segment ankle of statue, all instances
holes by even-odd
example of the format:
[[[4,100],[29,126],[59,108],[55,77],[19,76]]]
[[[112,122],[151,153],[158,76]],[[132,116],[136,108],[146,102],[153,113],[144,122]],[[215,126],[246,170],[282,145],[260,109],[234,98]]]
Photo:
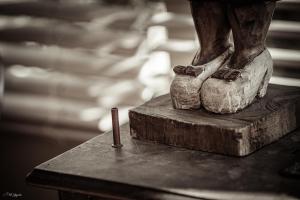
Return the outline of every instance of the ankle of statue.
[[[221,55],[225,52],[232,47],[230,44],[227,46],[226,46],[212,50],[208,51],[212,53],[207,53],[206,55],[202,55],[205,54],[201,52],[200,55],[199,59],[196,61],[195,62],[196,58],[197,55],[196,55],[191,64],[194,66],[204,65],[204,64],[208,63],[213,60],[220,56]]]

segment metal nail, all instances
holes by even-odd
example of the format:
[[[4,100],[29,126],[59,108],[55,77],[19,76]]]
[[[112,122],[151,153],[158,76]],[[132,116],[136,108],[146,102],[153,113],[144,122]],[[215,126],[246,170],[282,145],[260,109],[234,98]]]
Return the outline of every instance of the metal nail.
[[[112,119],[113,136],[113,142],[112,147],[116,148],[120,148],[124,145],[121,144],[120,137],[119,119],[118,112],[118,108],[113,108],[111,109]]]

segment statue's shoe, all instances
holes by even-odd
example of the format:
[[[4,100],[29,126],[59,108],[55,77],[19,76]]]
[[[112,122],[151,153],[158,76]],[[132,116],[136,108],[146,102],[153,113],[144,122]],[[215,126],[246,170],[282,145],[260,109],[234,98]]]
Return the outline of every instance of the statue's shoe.
[[[201,91],[201,98],[202,104],[206,110],[216,113],[234,113],[244,108],[253,102],[254,98],[257,96],[261,98],[266,94],[268,84],[273,72],[273,64],[271,56],[268,50],[266,48],[263,52],[256,57],[248,64],[242,69],[234,69],[228,68],[226,64],[220,68],[217,72],[213,74],[211,78],[207,79],[203,84]]]
[[[232,52],[229,47],[227,50],[217,57],[211,61],[203,65],[195,66],[177,66],[173,69],[176,75],[171,84],[170,91],[171,96],[173,105],[174,108],[179,109],[196,109],[200,108],[201,104],[200,97],[200,90],[203,82],[214,73],[218,70],[219,67],[223,65],[230,56]]]

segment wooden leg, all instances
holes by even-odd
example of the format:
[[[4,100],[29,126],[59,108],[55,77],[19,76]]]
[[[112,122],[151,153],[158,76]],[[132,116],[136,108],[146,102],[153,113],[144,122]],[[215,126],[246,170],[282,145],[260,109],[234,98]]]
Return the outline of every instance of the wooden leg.
[[[231,53],[229,41],[230,26],[226,14],[226,4],[219,1],[205,1],[191,0],[191,10],[195,26],[201,46],[201,50],[198,51],[192,62],[192,66],[177,66],[173,69],[176,75],[171,85],[170,90],[171,95],[174,108],[179,109],[199,109],[201,105],[200,96],[200,90],[203,82],[219,69],[219,67],[227,60]]]
[[[265,46],[266,37],[275,7],[275,2],[259,1],[245,4],[228,4],[228,15],[233,34],[234,42],[234,52],[229,62],[225,64],[210,78],[204,82],[201,91],[201,99],[204,107],[211,112],[220,113],[234,113],[245,108],[252,103],[256,96],[262,98],[266,93],[268,84],[273,72],[273,65],[272,58]]]
[[[224,52],[229,46],[229,40],[230,28],[228,20],[226,14],[226,4],[222,3],[218,1],[207,1],[191,0],[191,11],[193,18],[195,27],[200,43],[201,47],[201,51],[199,50],[196,55],[192,62],[192,65],[201,65],[206,63],[212,60]]]
[[[265,42],[267,33],[271,22],[275,7],[276,2],[262,1],[257,1],[259,2],[244,4],[228,4],[228,14],[229,20],[232,30],[234,41],[235,52],[231,58],[230,67],[236,69],[240,69],[253,60],[257,56],[264,51],[265,47]]]

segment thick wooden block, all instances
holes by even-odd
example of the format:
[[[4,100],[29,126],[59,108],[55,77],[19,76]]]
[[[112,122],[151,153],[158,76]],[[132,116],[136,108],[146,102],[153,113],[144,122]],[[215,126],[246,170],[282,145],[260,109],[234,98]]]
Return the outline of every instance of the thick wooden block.
[[[264,98],[259,100],[256,99],[253,104],[238,113],[232,114],[213,114],[203,109],[197,110],[177,110],[172,107],[170,95],[164,95],[156,98],[140,106],[129,111],[130,127],[130,132],[133,138],[143,140],[147,140],[174,146],[182,147],[190,149],[207,151],[236,156],[244,156],[249,154],[260,148],[277,140],[298,127],[300,123],[300,88],[274,85],[269,85],[268,92]]]

